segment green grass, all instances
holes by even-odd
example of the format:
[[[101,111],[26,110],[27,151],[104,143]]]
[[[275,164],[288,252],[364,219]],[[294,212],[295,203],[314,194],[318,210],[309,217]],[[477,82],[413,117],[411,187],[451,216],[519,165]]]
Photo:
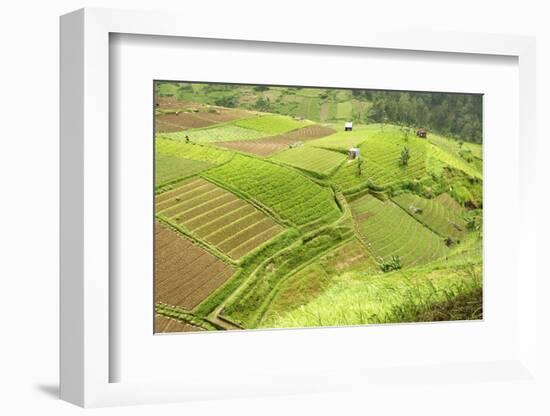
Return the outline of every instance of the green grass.
[[[296,120],[292,117],[276,115],[266,115],[257,117],[239,120],[232,123],[232,125],[259,132],[264,135],[276,135],[285,133],[289,131],[294,130],[307,125],[307,122]]]
[[[309,146],[333,149],[345,151],[352,147],[357,147],[367,139],[367,134],[360,130],[355,130],[350,132],[340,131],[344,129],[340,124],[331,126],[339,131],[334,134],[321,138],[309,141],[304,145]]]
[[[192,143],[187,143],[177,140],[173,140],[165,137],[165,135],[160,135],[155,138],[156,155],[164,155],[175,156],[198,161],[208,162],[215,165],[219,165],[228,162],[234,155],[232,152],[214,147],[201,145]]]
[[[443,237],[451,237],[456,240],[460,240],[464,237],[466,230],[466,225],[460,214],[455,212],[439,202],[435,199],[426,199],[410,193],[405,193],[393,197],[393,201],[399,205],[404,210],[431,229]]]
[[[397,205],[390,200],[382,201],[368,194],[350,204],[360,234],[374,255],[387,261],[394,255],[399,256],[404,267],[409,267],[430,262],[447,254],[448,250],[441,237],[433,232],[413,218]]]
[[[322,223],[332,222],[340,216],[340,212],[334,200],[334,196],[329,188],[321,186],[292,169],[281,166],[251,157],[236,155],[234,159],[225,165],[205,171],[205,176],[214,180],[273,211],[281,218],[289,221],[295,225],[302,225],[316,220]]]
[[[343,154],[328,150],[321,149],[313,147],[302,147],[290,149],[278,153],[271,158],[275,160],[307,171],[316,173],[324,176],[328,176],[347,158]]]
[[[172,155],[159,153],[157,152],[155,156],[155,186],[162,186],[168,183],[182,179],[186,177],[194,175],[215,165],[211,164],[213,163],[188,159]]]
[[[482,286],[481,265],[451,268],[431,270],[422,269],[396,272],[380,276],[365,276],[360,273],[345,274],[339,278],[339,282],[333,285],[314,300],[303,306],[281,315],[275,315],[260,324],[264,328],[275,328],[352,325],[430,321],[437,320],[482,319]]]
[[[187,135],[192,143],[211,143],[227,141],[246,140],[251,140],[264,137],[268,134],[259,131],[230,124],[217,125],[219,126],[192,129],[179,132],[169,133],[162,133],[165,137],[184,141]]]

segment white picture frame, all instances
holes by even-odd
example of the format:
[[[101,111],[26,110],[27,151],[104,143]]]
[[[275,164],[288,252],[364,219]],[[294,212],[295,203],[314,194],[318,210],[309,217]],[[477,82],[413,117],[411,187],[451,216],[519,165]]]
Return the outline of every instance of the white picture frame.
[[[536,219],[534,215],[536,202],[531,196],[535,169],[536,114],[535,39],[528,37],[483,34],[382,31],[352,28],[334,34],[312,26],[307,32],[289,27],[282,31],[275,25],[268,24],[244,26],[236,33],[231,22],[216,21],[216,25],[205,26],[204,21],[190,19],[182,26],[183,17],[176,14],[98,9],[83,9],[61,17],[61,301],[60,320],[61,398],[82,407],[179,401],[219,397],[249,397],[268,394],[295,394],[357,388],[382,384],[408,384],[413,379],[428,384],[434,380],[480,383],[485,380],[538,383],[536,352],[537,345],[536,308]],[[197,378],[166,382],[113,382],[110,367],[118,358],[110,347],[110,310],[114,308],[109,278],[114,263],[109,251],[110,237],[110,172],[115,169],[109,150],[110,124],[110,84],[109,59],[111,34],[120,34],[262,42],[276,42],[280,44],[328,45],[350,51],[349,47],[391,50],[425,51],[443,54],[497,55],[517,58],[519,71],[518,133],[519,197],[518,242],[514,249],[523,276],[518,282],[516,319],[518,324],[515,353],[495,361],[482,360],[465,363],[443,362],[437,365],[418,363],[411,379],[411,370],[382,367],[323,369],[321,364],[318,372],[297,373],[285,368],[260,380],[241,381],[230,385]],[[414,327],[401,327],[398,331],[414,331]]]

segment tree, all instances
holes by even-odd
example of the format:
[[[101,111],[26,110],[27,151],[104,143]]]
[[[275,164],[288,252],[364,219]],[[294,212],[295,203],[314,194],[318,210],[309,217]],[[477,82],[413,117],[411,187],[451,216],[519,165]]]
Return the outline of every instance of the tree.
[[[404,124],[403,123],[400,127],[400,130],[403,135],[404,140],[407,141],[408,141],[410,133],[411,133],[411,128]]]
[[[408,166],[408,162],[410,158],[410,151],[408,147],[404,147],[400,155],[400,165],[403,166]]]
[[[363,168],[364,162],[363,158],[360,154],[358,157],[357,164],[358,172],[358,176],[362,176],[363,172]]]
[[[227,107],[231,108],[236,106],[237,105],[237,101],[235,97],[233,96],[222,96],[224,97],[217,98],[215,101],[215,105],[221,106],[223,107]]]
[[[270,101],[268,97],[264,98],[265,97],[259,97],[254,105],[254,108],[259,111],[269,111],[271,107],[271,105]]]

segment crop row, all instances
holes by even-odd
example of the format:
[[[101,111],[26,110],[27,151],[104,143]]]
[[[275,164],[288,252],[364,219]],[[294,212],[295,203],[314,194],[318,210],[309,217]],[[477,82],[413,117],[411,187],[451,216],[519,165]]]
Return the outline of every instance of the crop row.
[[[310,141],[305,146],[313,146],[317,147],[324,148],[336,149],[346,151],[352,147],[356,147],[366,140],[367,136],[364,132],[360,130],[348,132],[341,131],[337,133],[325,137]]]
[[[211,183],[204,181],[199,178],[193,178],[179,183],[168,191],[163,192],[155,197],[156,210],[159,211],[172,204],[171,200],[175,200],[177,203],[185,200],[186,195],[194,191],[195,187],[200,188],[205,192],[214,188],[214,187]]]
[[[391,201],[383,202],[368,194],[352,203],[352,210],[362,236],[376,256],[386,259],[393,255],[398,255],[406,267],[429,262],[444,255],[448,251],[442,238],[418,222]]]
[[[160,135],[155,138],[155,148],[156,154],[169,155],[181,157],[193,160],[208,162],[217,165],[225,163],[230,160],[233,156],[232,152],[214,147],[210,146],[204,146],[193,143],[187,143],[183,141],[167,138],[166,135]]]
[[[294,130],[284,134],[262,138],[254,140],[223,142],[218,142],[216,146],[221,146],[227,148],[243,152],[255,154],[262,156],[268,156],[280,150],[285,149],[291,144],[300,141],[304,142],[328,135],[335,131],[330,128],[318,125],[308,125],[308,126]]]
[[[327,176],[347,158],[343,154],[333,151],[321,149],[313,147],[299,147],[281,152],[272,157],[273,159],[295,167]]]
[[[239,127],[259,132],[265,135],[278,135],[303,127],[307,124],[306,122],[297,120],[291,117],[279,115],[265,115],[262,116],[234,121],[232,124]]]
[[[231,276],[233,272],[232,268],[200,247],[192,243],[164,225],[157,223],[155,234],[155,301],[181,307],[187,310],[191,310]]]
[[[333,249],[288,278],[282,281],[272,301],[266,310],[260,323],[261,326],[290,310],[301,307],[317,297],[330,286],[339,280],[339,276],[355,271],[360,271],[364,275],[376,274],[380,273],[379,267],[376,261],[366,249],[363,244],[355,238]]]
[[[460,204],[456,201],[447,193],[443,193],[441,194],[435,198],[436,201],[444,206],[449,210],[455,214],[460,215],[462,212],[462,208]]]
[[[431,158],[433,165],[437,170],[438,166],[438,162],[452,167],[460,170],[472,177],[480,179],[482,178],[482,174],[480,170],[478,170],[474,164],[470,164],[461,158],[450,153],[437,146],[430,144],[429,149],[429,154]]]
[[[450,236],[456,239],[460,239],[464,236],[465,230],[465,224],[459,215],[449,209],[434,199],[430,199],[422,198],[413,194],[402,194],[392,198],[400,207],[408,212],[420,221],[439,234],[444,237]]]
[[[254,327],[259,321],[276,294],[278,284],[287,276],[309,262],[317,256],[334,246],[349,238],[352,234],[352,229],[343,227],[325,227],[307,238],[303,238],[286,249],[273,255],[257,269],[236,298],[227,304],[224,309],[224,314],[233,320],[247,327]]]
[[[184,227],[201,239],[211,244],[224,253],[235,259],[240,257],[280,232],[282,228],[263,212],[231,193],[203,179],[196,179],[170,191],[168,199],[162,194],[157,197],[156,214],[176,225]]]
[[[189,324],[189,323],[176,319],[157,314],[155,316],[155,324],[154,322],[155,333],[176,333],[187,332],[200,331],[204,330],[203,328]]]
[[[205,170],[215,165],[208,162],[193,160],[177,156],[158,153],[155,156],[155,186],[158,187],[168,184],[199,173],[204,170]]]
[[[223,125],[187,130],[182,132],[168,133],[162,134],[165,136],[173,139],[182,140],[186,139],[187,136],[192,143],[208,143],[229,141],[242,140],[251,140],[265,137],[269,134],[232,124],[223,124]]]
[[[384,187],[400,181],[420,178],[426,174],[426,142],[411,135],[406,141],[399,131],[392,129],[382,130],[366,130],[364,134],[368,137],[360,146],[361,155],[364,160],[361,174],[359,173],[358,162],[349,163],[341,167],[334,176],[333,180],[345,190],[349,189],[370,181],[375,185]],[[400,165],[400,159],[401,153],[406,146],[410,151],[410,158],[406,165]]]
[[[288,220],[297,225],[302,225],[320,218],[327,222],[334,220],[341,214],[330,189],[319,185],[292,169],[281,166],[254,158],[237,155],[232,161],[224,165],[205,172],[205,176],[210,178],[242,193],[272,210],[282,218]]]

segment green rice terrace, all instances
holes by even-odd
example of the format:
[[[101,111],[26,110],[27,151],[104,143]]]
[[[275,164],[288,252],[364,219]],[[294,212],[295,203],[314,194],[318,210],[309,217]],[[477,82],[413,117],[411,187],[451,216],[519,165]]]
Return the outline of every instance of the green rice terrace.
[[[463,94],[376,92],[329,89],[156,82],[155,119],[155,332],[181,332],[328,326],[482,319],[482,248],[483,190],[480,97]]]

